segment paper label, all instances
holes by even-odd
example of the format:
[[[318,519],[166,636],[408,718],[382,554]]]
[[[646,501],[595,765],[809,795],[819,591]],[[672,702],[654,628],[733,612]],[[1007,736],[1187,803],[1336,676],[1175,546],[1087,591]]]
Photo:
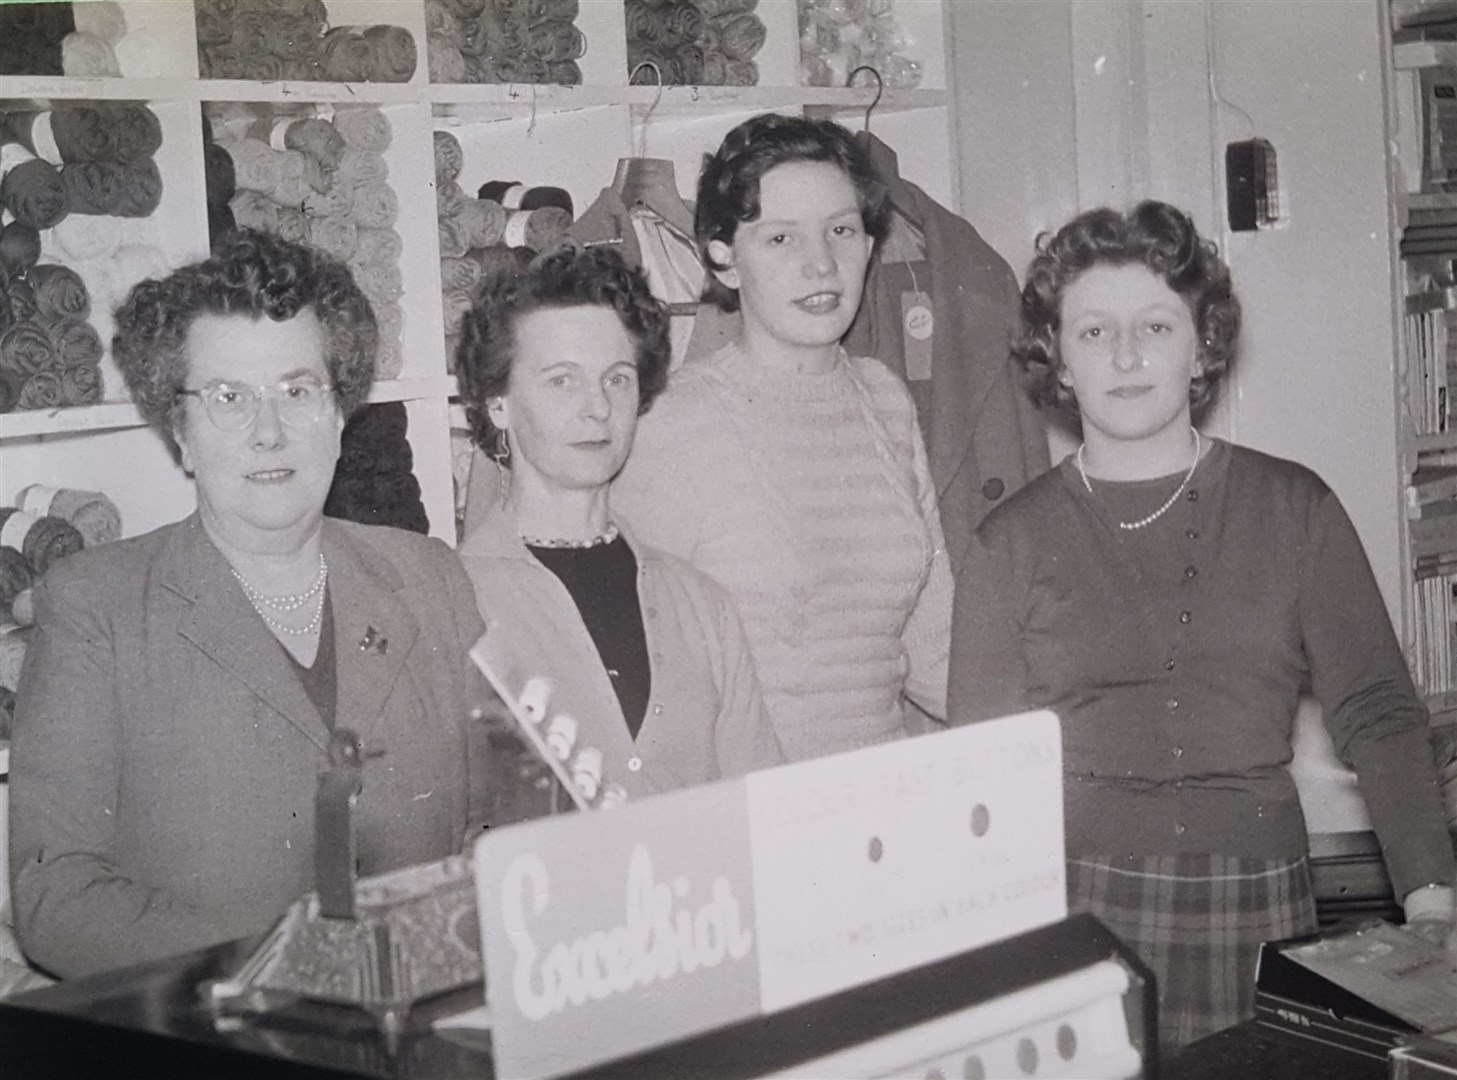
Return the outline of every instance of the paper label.
[[[903,341],[907,378],[912,381],[923,381],[931,379],[933,371],[933,350],[934,318],[931,298],[923,291],[904,291],[901,295]]]
[[[507,246],[516,247],[524,246],[526,242],[526,230],[532,211],[513,210],[509,213],[503,235],[503,241]]]
[[[489,832],[476,844],[475,861],[488,1001],[497,1076],[544,1076],[565,1073],[849,988],[1049,924],[1066,916],[1060,733],[1055,715],[1040,711],[759,772],[747,777],[635,801],[617,809],[569,814]]]
[[[54,499],[60,489],[53,486],[41,484],[33,484],[26,488],[20,503],[20,509],[28,513],[38,516],[47,516]]]
[[[52,126],[52,112],[47,111],[36,114],[30,132],[34,152],[38,157],[56,165],[62,164],[62,157],[54,137]]]
[[[0,528],[0,547],[8,547],[18,551],[22,551],[24,538],[32,527],[39,521],[39,517],[18,509],[15,513],[11,514]]]

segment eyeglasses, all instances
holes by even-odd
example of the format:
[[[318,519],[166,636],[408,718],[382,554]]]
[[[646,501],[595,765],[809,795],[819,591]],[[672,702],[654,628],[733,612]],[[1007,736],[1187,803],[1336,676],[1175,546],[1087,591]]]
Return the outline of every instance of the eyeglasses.
[[[200,399],[213,425],[224,430],[241,430],[251,425],[257,417],[264,397],[273,397],[280,421],[292,427],[306,427],[318,421],[324,413],[328,395],[335,387],[320,382],[314,376],[301,376],[281,381],[271,386],[216,381],[202,388],[178,390],[178,396],[191,396]]]

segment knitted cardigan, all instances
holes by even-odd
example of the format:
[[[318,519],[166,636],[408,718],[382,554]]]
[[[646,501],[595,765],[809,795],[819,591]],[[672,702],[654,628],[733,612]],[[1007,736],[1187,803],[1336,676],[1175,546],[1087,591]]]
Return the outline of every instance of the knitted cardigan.
[[[1032,708],[1050,708],[1062,718],[1068,852],[1073,856],[1208,853],[1269,859],[1300,857],[1307,849],[1304,821],[1289,770],[1293,716],[1302,692],[1316,696],[1340,758],[1356,770],[1398,896],[1427,883],[1453,881],[1453,863],[1426,734],[1427,715],[1413,687],[1359,539],[1336,496],[1313,472],[1296,464],[1216,440],[1176,504],[1143,530],[1118,529],[1163,504],[1184,474],[1133,483],[1093,482],[1089,493],[1070,459],[1028,486],[985,519],[957,579],[950,704],[952,722],[965,723]]]
[[[903,693],[933,717],[944,717],[951,592],[951,578],[926,456],[913,404],[903,384],[877,360],[841,356],[828,374],[798,375],[767,369],[731,346],[677,371],[668,389],[643,420],[627,466],[614,485],[613,500],[646,541],[689,560],[728,590],[744,622],[770,716],[788,760],[803,759],[899,737],[907,730]]]

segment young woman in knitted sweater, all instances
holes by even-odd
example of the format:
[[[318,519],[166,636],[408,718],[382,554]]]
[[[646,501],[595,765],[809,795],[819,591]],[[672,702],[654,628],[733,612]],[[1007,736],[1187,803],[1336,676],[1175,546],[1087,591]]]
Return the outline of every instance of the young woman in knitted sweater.
[[[836,124],[799,117],[760,115],[732,130],[705,164],[699,182],[694,231],[711,271],[706,297],[741,315],[737,338],[713,356],[680,369],[642,424],[628,465],[615,484],[613,498],[647,541],[685,558],[727,588],[744,622],[769,711],[787,759],[802,759],[900,737],[930,716],[944,718],[951,580],[927,459],[912,400],[903,384],[878,360],[848,356],[839,343],[858,310],[870,253],[887,228],[888,208],[863,150]]]

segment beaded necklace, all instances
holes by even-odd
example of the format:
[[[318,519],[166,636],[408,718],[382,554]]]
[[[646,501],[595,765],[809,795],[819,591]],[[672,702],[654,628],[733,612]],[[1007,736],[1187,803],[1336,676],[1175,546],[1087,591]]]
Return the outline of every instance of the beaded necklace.
[[[588,549],[609,544],[618,538],[619,530],[615,523],[609,523],[606,529],[599,535],[583,540],[533,537],[522,534],[520,538],[527,546],[556,549]]]
[[[319,629],[322,621],[328,568],[324,555],[320,552],[319,569],[310,587],[302,593],[277,597],[270,597],[258,591],[234,568],[230,568],[252,606],[269,627],[286,635],[304,637],[312,634]],[[300,610],[312,600],[316,609],[309,622],[303,628],[295,628],[280,622],[271,615],[270,611],[282,613]]]
[[[1200,432],[1193,428],[1194,450],[1193,460],[1181,483],[1169,498],[1156,510],[1145,517],[1132,522],[1117,521],[1118,526],[1121,530],[1132,531],[1144,528],[1160,518],[1175,504],[1190,482],[1200,460],[1202,446]],[[1086,443],[1081,443],[1076,454],[1076,465],[1084,486],[1089,494],[1093,494],[1093,489],[1085,470],[1083,456]]]

